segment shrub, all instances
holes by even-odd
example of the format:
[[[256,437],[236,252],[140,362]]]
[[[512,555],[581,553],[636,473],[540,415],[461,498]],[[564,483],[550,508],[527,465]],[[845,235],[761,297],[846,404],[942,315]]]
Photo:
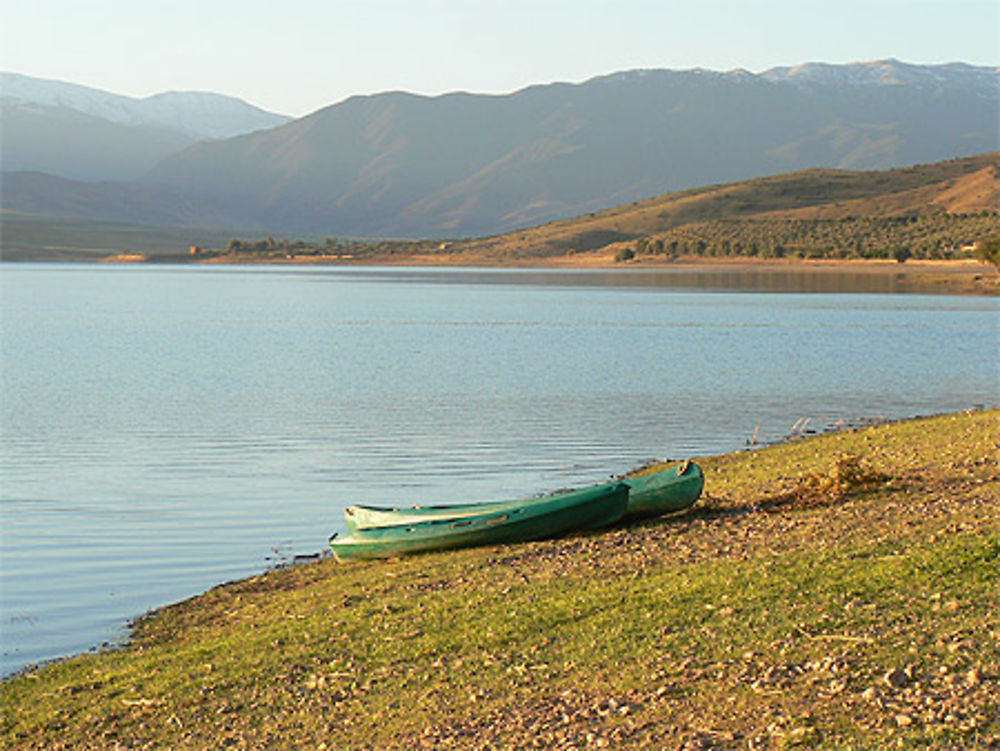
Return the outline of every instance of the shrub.
[[[1000,235],[993,235],[982,239],[977,242],[975,252],[976,256],[981,262],[995,266],[1000,270]]]

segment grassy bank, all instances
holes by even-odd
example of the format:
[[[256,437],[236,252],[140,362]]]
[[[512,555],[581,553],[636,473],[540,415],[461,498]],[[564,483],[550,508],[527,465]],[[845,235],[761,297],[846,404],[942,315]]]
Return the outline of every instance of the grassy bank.
[[[76,658],[3,682],[0,744],[7,748],[457,748],[586,748],[985,747],[1000,743],[1000,480],[997,465],[1000,412],[990,411],[934,418],[816,437],[762,450],[699,460],[706,472],[706,498],[687,514],[565,539],[349,565],[326,560],[223,586],[140,621],[129,648]]]

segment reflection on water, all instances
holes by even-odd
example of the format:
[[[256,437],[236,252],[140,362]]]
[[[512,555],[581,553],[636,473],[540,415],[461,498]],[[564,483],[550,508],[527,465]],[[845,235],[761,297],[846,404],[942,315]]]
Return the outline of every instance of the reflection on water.
[[[524,495],[602,480],[652,457],[682,458],[742,448],[754,434],[762,444],[781,436],[804,417],[815,430],[867,416],[899,417],[998,402],[995,362],[982,353],[997,337],[998,303],[995,299],[858,293],[860,285],[891,279],[845,274],[852,294],[813,294],[831,275],[671,271],[587,272],[503,270],[13,266],[2,268],[2,431],[0,435],[0,597],[3,670],[120,638],[127,619],[225,580],[256,573],[274,561],[316,553],[343,524],[342,509],[352,503],[446,503]]]
[[[901,284],[904,274],[888,274],[859,271],[849,271],[776,268],[715,268],[708,269],[623,269],[619,270],[501,269],[410,268],[404,269],[346,269],[342,271],[360,278],[382,281],[389,279],[441,284],[499,284],[587,287],[672,289],[679,290],[847,294],[862,293],[896,293],[906,290]]]

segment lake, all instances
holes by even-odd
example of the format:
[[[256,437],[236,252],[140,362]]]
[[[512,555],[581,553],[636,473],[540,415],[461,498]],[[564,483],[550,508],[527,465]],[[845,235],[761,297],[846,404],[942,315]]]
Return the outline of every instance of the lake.
[[[995,298],[895,294],[889,279],[694,273],[444,269],[45,265],[5,264],[0,270],[2,353],[0,632],[3,672],[122,639],[127,620],[220,583],[323,550],[329,533],[344,530],[342,510],[352,503],[442,503],[514,497],[599,481],[651,458],[686,458],[744,448],[756,431],[761,443],[782,439],[802,417],[816,430],[862,421],[997,405],[1000,302]]]

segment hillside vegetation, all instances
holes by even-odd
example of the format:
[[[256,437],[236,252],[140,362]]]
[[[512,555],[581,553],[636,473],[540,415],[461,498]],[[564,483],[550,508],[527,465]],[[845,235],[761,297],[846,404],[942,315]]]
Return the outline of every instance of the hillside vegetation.
[[[73,658],[5,681],[0,688],[0,745],[9,749],[131,748],[614,749],[993,748],[1000,742],[1000,491],[995,444],[1000,413],[989,411],[933,418],[814,437],[770,448],[699,460],[706,474],[705,496],[692,510],[677,516],[555,540],[344,565],[327,560],[230,583],[141,619],[127,648]]]
[[[810,170],[674,193],[538,227],[460,244],[463,250],[503,256],[551,256],[603,250],[628,244],[638,253],[707,256],[891,257],[900,248],[914,257],[939,258],[955,257],[961,247],[996,230],[1000,192],[997,174],[998,153],[992,153],[969,158],[883,171]]]

